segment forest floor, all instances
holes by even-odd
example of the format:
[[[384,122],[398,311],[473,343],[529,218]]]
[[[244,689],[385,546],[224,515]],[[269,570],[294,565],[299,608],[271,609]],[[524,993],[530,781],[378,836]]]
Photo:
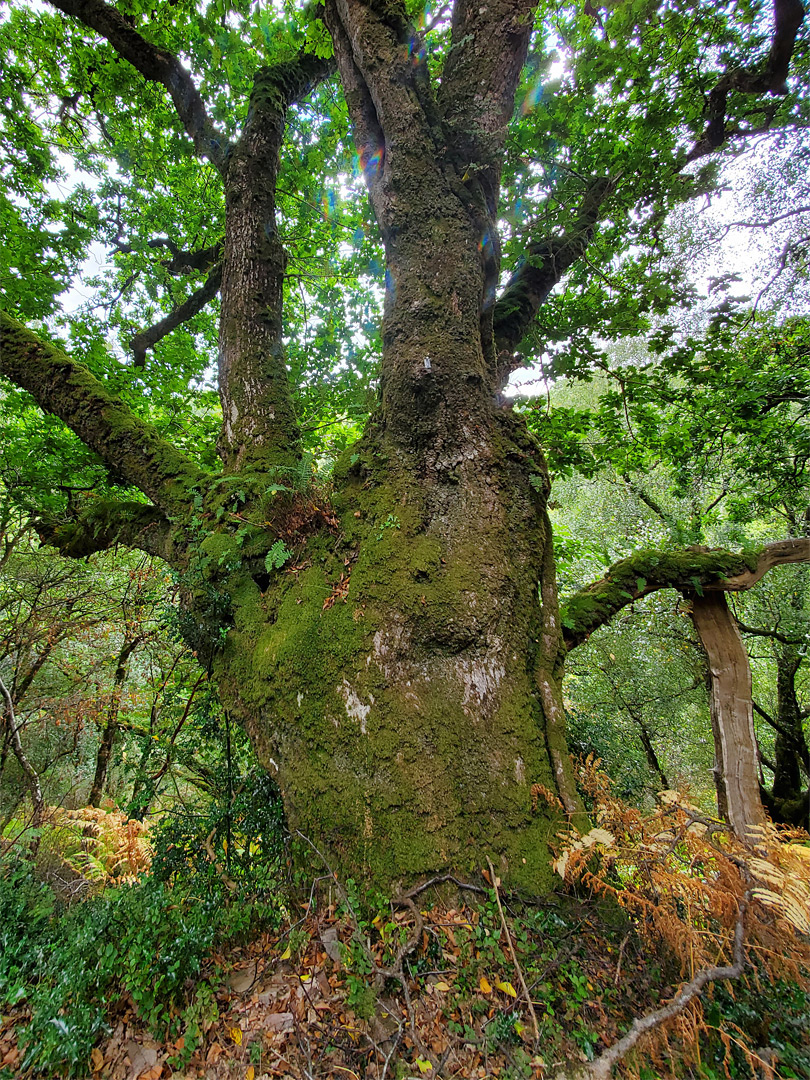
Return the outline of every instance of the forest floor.
[[[557,914],[551,904],[545,916],[559,929],[525,973],[534,1011],[533,1017],[506,942],[501,939],[494,912],[471,907],[438,907],[418,913],[392,911],[386,923],[379,916],[364,948],[358,948],[358,926],[329,907],[317,913],[308,907],[305,918],[282,934],[264,934],[245,946],[212,956],[198,983],[211,989],[199,1007],[197,1030],[173,1039],[155,1039],[127,999],[113,1005],[108,1015],[110,1034],[93,1049],[86,1075],[94,1080],[197,1080],[258,1080],[281,1077],[299,1080],[381,1080],[406,1077],[527,1078],[554,1076],[562,1065],[583,1062],[614,1041],[631,1020],[642,996],[650,1003],[649,969],[625,929],[606,941],[605,926],[593,906]],[[21,1059],[16,1036],[28,1019],[24,1006],[0,1018],[0,1065],[12,1072]],[[401,977],[382,974],[404,966],[391,942],[410,943],[418,927],[412,963]]]

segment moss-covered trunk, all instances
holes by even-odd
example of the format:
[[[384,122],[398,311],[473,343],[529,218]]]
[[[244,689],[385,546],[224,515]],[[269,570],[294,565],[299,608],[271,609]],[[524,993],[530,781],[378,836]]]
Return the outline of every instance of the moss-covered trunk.
[[[434,202],[404,219],[387,245],[389,286],[383,332],[382,401],[363,438],[337,469],[333,502],[340,526],[316,537],[267,585],[247,575],[229,583],[235,626],[215,664],[225,699],[242,718],[284,796],[291,825],[315,843],[335,870],[389,884],[439,872],[470,873],[494,858],[505,879],[539,891],[549,883],[548,839],[555,833],[547,802],[537,808],[531,785],[556,786],[544,724],[550,701],[558,703],[557,726],[562,718],[559,690],[561,643],[545,510],[547,483],[544,463],[521,418],[497,402],[481,326],[486,270],[472,221],[449,192],[437,209]],[[538,597],[544,569],[545,616]]]
[[[532,784],[554,789],[537,676],[541,613],[538,596],[539,563],[547,541],[541,499],[530,479],[543,474],[522,426],[509,414],[493,412],[488,430],[481,430],[477,459],[468,462],[463,484],[447,476],[441,492],[394,461],[378,425],[367,435],[353,464],[345,461],[335,497],[341,529],[311,541],[295,570],[281,570],[264,594],[246,573],[230,585],[235,625],[214,665],[225,701],[243,719],[267,768],[280,784],[291,825],[310,839],[341,874],[363,875],[384,884],[444,871],[468,873],[485,866],[485,855],[492,855],[508,880],[538,891],[548,884],[548,837],[554,834],[546,803],[533,810]],[[346,596],[336,595],[341,578],[349,577]]]

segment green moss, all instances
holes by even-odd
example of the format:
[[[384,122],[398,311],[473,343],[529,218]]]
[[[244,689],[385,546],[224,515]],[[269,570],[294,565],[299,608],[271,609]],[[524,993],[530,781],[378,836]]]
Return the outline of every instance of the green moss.
[[[607,622],[623,607],[647,593],[660,588],[698,589],[755,569],[760,552],[734,553],[721,550],[686,550],[679,551],[641,550],[612,566],[604,578],[569,598],[561,607],[561,615],[568,642],[576,644],[599,626]]]

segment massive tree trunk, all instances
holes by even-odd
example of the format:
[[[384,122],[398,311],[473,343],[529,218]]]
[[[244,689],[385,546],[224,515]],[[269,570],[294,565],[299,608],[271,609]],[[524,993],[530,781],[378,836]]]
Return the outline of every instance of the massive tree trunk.
[[[298,435],[282,350],[281,304],[284,256],[275,227],[275,183],[286,109],[327,66],[310,58],[257,72],[246,127],[230,150],[216,139],[190,79],[100,1],[59,5],[108,39],[142,74],[169,87],[187,130],[222,175],[226,209],[219,366],[224,477],[214,482],[116,406],[80,367],[9,322],[2,368],[147,494],[153,505],[94,507],[81,523],[40,526],[43,535],[75,555],[122,540],[158,553],[182,570],[186,634],[212,670],[226,708],[243,723],[284,796],[290,825],[317,846],[333,869],[388,884],[441,872],[472,873],[492,857],[505,880],[538,892],[550,883],[548,839],[555,831],[549,806],[533,809],[532,784],[556,787],[569,814],[580,810],[565,743],[561,689],[563,650],[546,502],[548,485],[543,458],[522,421],[498,402],[505,351],[519,343],[525,324],[501,332],[496,356],[493,331],[499,259],[496,222],[502,148],[532,25],[532,3],[507,0],[486,7],[455,5],[452,49],[437,93],[416,36],[399,6],[334,0],[325,12],[387,261],[380,404],[362,439],[336,468],[331,509],[304,492],[280,496],[273,481],[299,454]],[[294,554],[283,569],[264,559],[279,537]]]
[[[314,537],[263,597],[248,576],[232,595],[235,628],[213,665],[227,704],[240,716],[281,786],[292,825],[322,846],[335,866],[384,882],[451,870],[472,872],[490,852],[509,881],[537,890],[548,881],[548,818],[532,809],[531,784],[557,785],[569,810],[579,809],[566,755],[547,743],[545,719],[560,701],[561,641],[552,577],[544,583],[545,620],[537,591],[552,542],[545,513],[547,485],[543,459],[521,420],[498,404],[491,304],[498,259],[483,241],[496,208],[497,168],[467,184],[460,179],[470,161],[451,138],[462,95],[445,104],[444,122],[421,64],[411,57],[397,15],[350,1],[329,6],[327,16],[388,261],[379,408],[362,439],[335,471],[334,509],[340,521],[333,535]],[[492,110],[496,150],[503,137],[523,53],[517,51]],[[508,6],[496,21],[525,43],[529,33]],[[445,73],[445,98],[453,93],[453,76]]]

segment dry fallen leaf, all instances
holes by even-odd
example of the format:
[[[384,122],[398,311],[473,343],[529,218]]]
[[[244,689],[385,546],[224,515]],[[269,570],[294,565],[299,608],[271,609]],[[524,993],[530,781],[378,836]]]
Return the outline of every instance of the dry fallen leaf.
[[[492,992],[492,987],[486,977],[482,975],[479,982],[479,988],[480,992],[484,994],[488,994]]]

